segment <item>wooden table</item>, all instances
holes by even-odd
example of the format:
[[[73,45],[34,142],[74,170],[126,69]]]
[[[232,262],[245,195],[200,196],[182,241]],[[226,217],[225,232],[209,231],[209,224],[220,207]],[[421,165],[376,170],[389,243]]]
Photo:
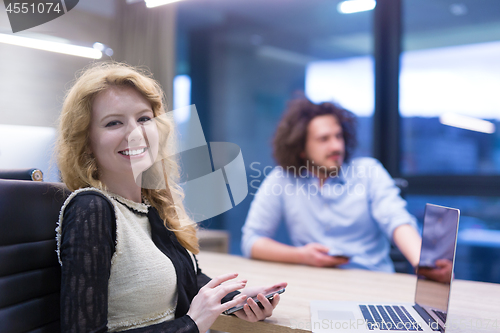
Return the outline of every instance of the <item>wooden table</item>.
[[[264,321],[256,323],[250,323],[231,316],[221,315],[211,329],[227,332],[243,333],[258,332],[290,332],[297,333],[310,332],[310,314],[309,301],[314,300],[339,300],[377,302],[414,302],[416,276],[396,273],[391,274],[359,270],[347,270],[331,268],[317,268],[297,265],[274,263],[247,259],[232,255],[203,252],[198,255],[201,269],[208,275],[213,277],[227,273],[238,272],[240,278],[248,279],[248,286],[270,285],[282,281],[288,282],[288,286],[272,316]],[[445,332],[493,332],[500,333],[500,285],[496,284],[456,280],[452,284],[448,321],[455,325]],[[495,320],[497,326],[493,327]]]

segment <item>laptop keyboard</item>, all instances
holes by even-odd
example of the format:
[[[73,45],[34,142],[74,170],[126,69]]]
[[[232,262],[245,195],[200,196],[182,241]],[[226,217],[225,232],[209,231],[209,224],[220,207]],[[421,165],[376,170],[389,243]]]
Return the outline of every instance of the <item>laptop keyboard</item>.
[[[358,305],[366,321],[367,325],[370,330],[375,330],[375,329],[391,331],[422,331],[422,329],[404,307],[399,306],[377,305]]]
[[[431,310],[444,322],[446,322],[446,320],[447,314],[438,310]]]

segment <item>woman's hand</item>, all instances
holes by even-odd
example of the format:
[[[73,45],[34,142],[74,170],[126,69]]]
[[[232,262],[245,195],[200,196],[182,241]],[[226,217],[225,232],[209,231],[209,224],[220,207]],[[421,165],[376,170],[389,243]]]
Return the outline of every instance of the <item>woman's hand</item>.
[[[191,303],[190,308],[187,314],[191,317],[198,327],[200,332],[206,332],[212,325],[220,314],[224,311],[244,301],[248,297],[243,294],[238,295],[232,300],[221,305],[221,299],[229,293],[245,287],[247,281],[245,280],[229,282],[221,286],[221,283],[235,278],[239,275],[236,273],[219,276],[213,279],[203,287],[193,299]]]
[[[251,297],[257,295],[257,299],[259,300],[263,307],[262,309],[252,298],[247,298],[247,304],[245,304],[243,309],[236,312],[235,311],[235,315],[240,318],[248,321],[253,322],[259,321],[271,316],[274,309],[278,304],[280,300],[280,295],[276,293],[273,296],[273,300],[269,301],[265,296],[266,295],[273,290],[285,288],[288,284],[285,282],[268,287],[249,287],[242,290],[242,294],[248,295]]]

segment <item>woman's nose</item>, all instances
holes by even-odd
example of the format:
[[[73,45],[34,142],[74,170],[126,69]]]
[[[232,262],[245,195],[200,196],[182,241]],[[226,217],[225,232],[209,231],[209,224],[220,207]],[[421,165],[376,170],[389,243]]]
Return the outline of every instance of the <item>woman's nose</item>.
[[[128,126],[127,127],[127,139],[129,143],[136,143],[136,144],[142,140],[143,140],[143,137],[141,129],[139,124],[138,124],[134,121],[135,122],[130,122]]]

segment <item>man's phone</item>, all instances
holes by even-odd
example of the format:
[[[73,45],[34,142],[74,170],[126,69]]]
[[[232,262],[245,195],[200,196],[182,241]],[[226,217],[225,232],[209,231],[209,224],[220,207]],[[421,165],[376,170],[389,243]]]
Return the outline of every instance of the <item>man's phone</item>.
[[[419,265],[418,268],[421,269],[435,269],[438,267],[434,265],[435,266],[429,265]]]
[[[247,304],[247,299],[240,304],[227,310],[223,312],[224,314],[229,315],[233,313],[242,309],[243,309],[244,305]],[[274,295],[277,294],[275,293],[282,294],[285,290],[285,288],[275,288],[277,289],[271,291],[266,295],[265,296],[267,299],[272,300]],[[251,297],[262,309],[262,306],[256,296],[252,297]]]
[[[350,256],[349,256],[338,250],[332,249],[329,250],[328,255],[342,258],[346,259],[350,259]]]

